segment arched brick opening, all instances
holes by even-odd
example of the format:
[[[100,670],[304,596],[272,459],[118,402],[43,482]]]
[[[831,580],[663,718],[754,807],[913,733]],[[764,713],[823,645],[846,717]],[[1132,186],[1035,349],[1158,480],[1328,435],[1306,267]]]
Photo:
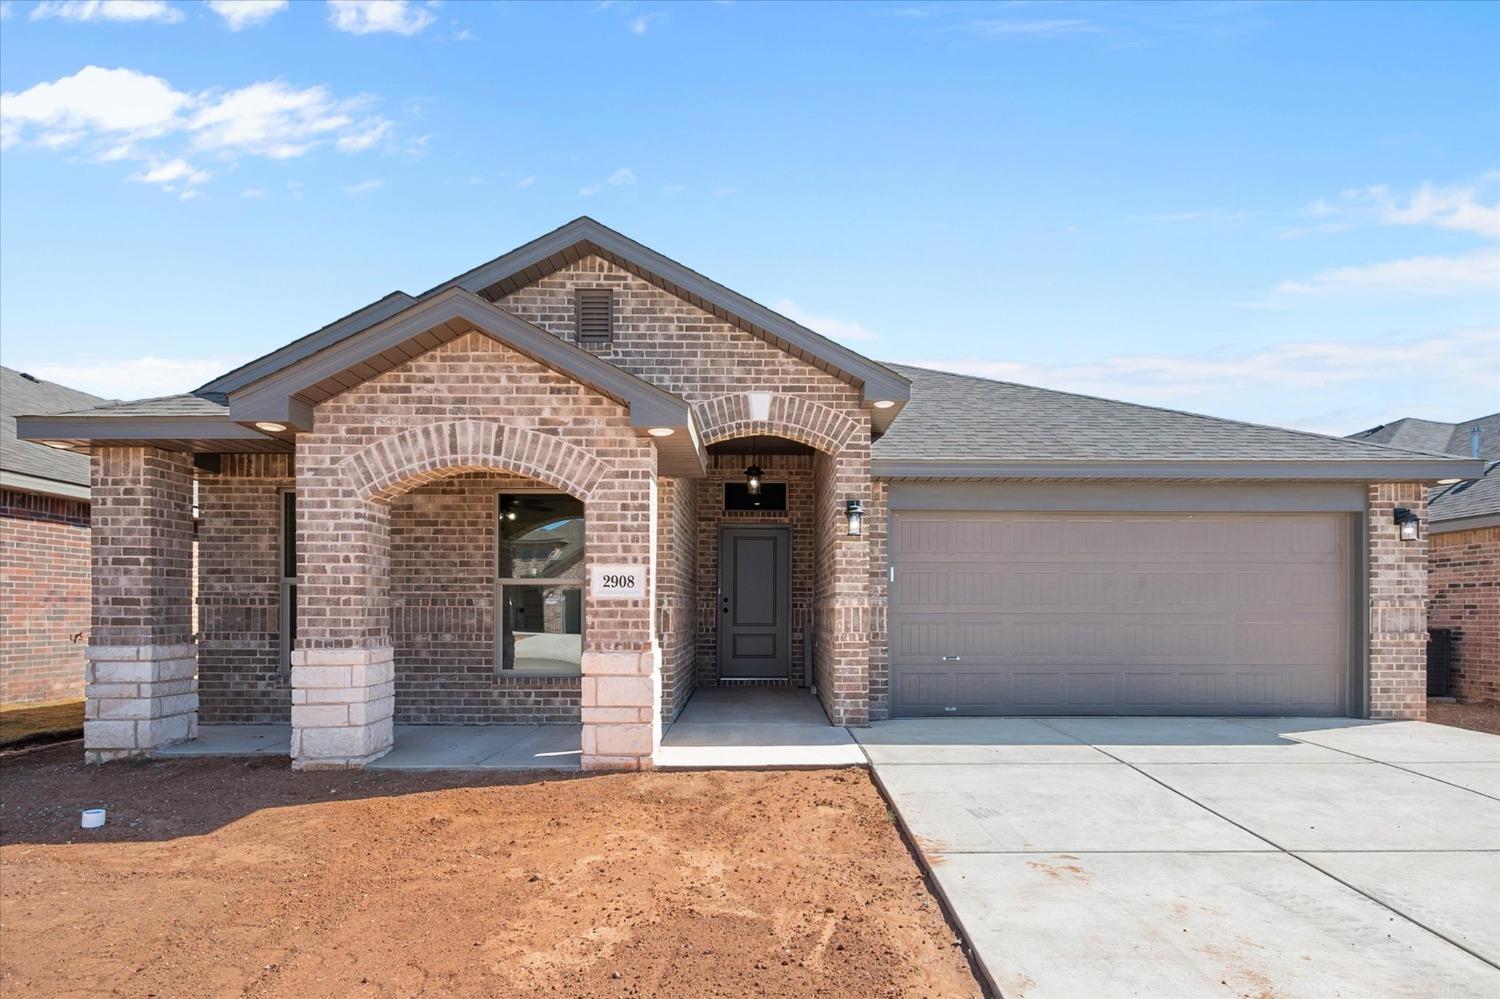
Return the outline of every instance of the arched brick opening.
[[[820,403],[796,396],[774,393],[736,393],[707,400],[694,406],[701,438],[706,446],[736,438],[757,435],[781,437],[806,445],[828,455],[837,455],[854,438],[859,426],[851,417]],[[769,400],[761,399],[758,408],[756,396],[769,396]]]
[[[583,449],[555,436],[528,429],[482,420],[458,420],[425,424],[369,445],[344,460],[339,468],[361,499],[386,501],[423,485],[461,472],[496,471],[519,475],[556,488],[587,502],[608,471],[606,464]]]

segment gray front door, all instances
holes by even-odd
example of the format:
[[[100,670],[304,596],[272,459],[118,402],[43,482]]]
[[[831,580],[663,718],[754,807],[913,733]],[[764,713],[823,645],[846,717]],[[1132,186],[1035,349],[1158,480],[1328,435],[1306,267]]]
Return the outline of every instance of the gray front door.
[[[789,678],[790,656],[789,626],[790,610],[790,527],[728,527],[721,529],[719,559],[719,618],[718,641],[719,671],[720,678]]]

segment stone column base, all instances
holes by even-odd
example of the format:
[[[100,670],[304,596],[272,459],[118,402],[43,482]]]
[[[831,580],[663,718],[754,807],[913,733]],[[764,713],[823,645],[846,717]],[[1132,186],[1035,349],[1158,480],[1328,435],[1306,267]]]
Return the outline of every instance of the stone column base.
[[[643,770],[652,768],[655,749],[660,745],[662,729],[659,710],[661,683],[659,649],[646,652],[585,652],[582,657],[582,768],[586,770]]]
[[[98,763],[123,758],[148,756],[153,750],[193,739],[197,733],[196,649],[192,643],[176,645],[114,646],[90,646],[85,649],[86,669],[84,741],[86,763]]]
[[[295,770],[360,768],[389,752],[393,745],[394,657],[391,647],[368,649],[300,649],[292,652],[291,754]]]

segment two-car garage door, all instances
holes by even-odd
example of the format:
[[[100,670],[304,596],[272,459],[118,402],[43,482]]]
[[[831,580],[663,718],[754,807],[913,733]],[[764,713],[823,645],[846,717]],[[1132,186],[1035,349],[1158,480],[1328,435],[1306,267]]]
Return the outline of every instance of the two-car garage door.
[[[893,713],[899,715],[1016,714],[1343,714],[1347,698],[1349,545],[1347,517],[1338,514],[1182,513],[929,512],[898,510],[891,520],[890,652]]]

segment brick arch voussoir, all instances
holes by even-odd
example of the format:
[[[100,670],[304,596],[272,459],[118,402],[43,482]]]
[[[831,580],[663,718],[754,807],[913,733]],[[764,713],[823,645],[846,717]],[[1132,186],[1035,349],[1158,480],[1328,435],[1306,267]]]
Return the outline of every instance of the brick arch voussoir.
[[[853,418],[823,404],[801,397],[773,392],[766,419],[752,419],[750,393],[739,393],[712,398],[696,405],[695,412],[702,441],[707,445],[740,437],[760,435],[777,436],[798,442],[830,455],[836,455],[845,448],[858,431],[858,424]]]
[[[468,471],[499,471],[525,476],[588,501],[610,470],[603,461],[579,446],[547,433],[483,420],[465,419],[424,424],[374,442],[346,458],[338,468],[360,498],[367,500],[388,500],[433,481]]]

